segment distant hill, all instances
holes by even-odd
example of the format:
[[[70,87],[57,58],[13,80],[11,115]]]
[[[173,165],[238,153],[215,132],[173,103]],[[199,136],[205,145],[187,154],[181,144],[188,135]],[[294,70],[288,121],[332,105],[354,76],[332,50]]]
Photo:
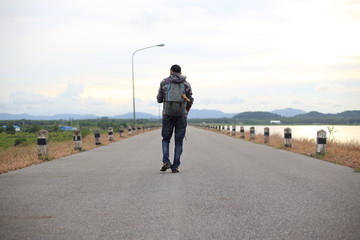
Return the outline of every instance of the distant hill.
[[[338,116],[343,117],[360,117],[360,111],[356,110],[352,111],[347,111],[340,113],[338,113]]]
[[[312,111],[304,114],[297,115],[297,117],[311,117],[309,118],[318,117],[324,117],[329,115],[330,114],[324,114],[316,111]],[[330,115],[335,115],[336,114],[332,114]]]
[[[314,111],[289,117],[280,114],[276,114],[274,112],[263,112],[259,111],[255,112],[244,112],[236,114],[230,113],[226,113],[216,110],[205,110],[191,109],[189,115],[189,119],[193,119],[193,121],[204,119],[220,119],[224,120],[225,118],[229,120],[233,119],[252,120],[260,121],[264,122],[266,120],[281,120],[282,123],[286,123],[293,124],[291,123],[304,124],[320,123],[337,124],[360,124],[360,110],[351,111],[347,111],[335,114],[326,114]],[[101,117],[91,114],[82,115],[80,114],[58,114],[50,116],[35,116],[27,114],[16,114],[0,113],[0,120],[19,120],[23,119],[32,120],[67,120],[96,119]],[[159,115],[155,115],[139,112],[135,114],[137,119],[159,119]],[[133,113],[127,113],[122,115],[110,116],[107,118],[122,119],[133,119]],[[301,110],[290,109],[290,113],[293,110],[293,114]],[[282,114],[291,114],[287,113],[283,112]]]
[[[57,120],[64,119],[62,120],[77,119],[96,119],[99,117],[98,116],[91,114],[86,115],[76,114],[58,114],[50,116],[37,116],[26,114],[16,114],[0,113],[0,120],[19,120],[23,119],[32,120]]]
[[[268,112],[244,112],[242,113],[237,114],[232,118],[239,119],[256,119],[258,120],[271,119],[275,120],[282,117],[280,115]]]
[[[188,117],[190,119],[201,118],[199,119],[214,118],[231,118],[236,114],[232,113],[225,113],[221,111],[215,110],[205,110],[191,109],[189,114]]]
[[[342,117],[351,118],[356,117],[354,118],[359,118],[360,116],[360,111],[354,110],[356,111],[347,111],[335,114],[325,114],[320,112],[314,111],[309,112],[309,113],[298,115],[295,117],[315,118],[318,117],[337,117],[341,118]]]
[[[272,113],[277,114],[284,117],[291,117],[302,114],[305,114],[306,112],[302,110],[298,109],[288,108],[284,108],[286,109],[274,110],[273,109]]]

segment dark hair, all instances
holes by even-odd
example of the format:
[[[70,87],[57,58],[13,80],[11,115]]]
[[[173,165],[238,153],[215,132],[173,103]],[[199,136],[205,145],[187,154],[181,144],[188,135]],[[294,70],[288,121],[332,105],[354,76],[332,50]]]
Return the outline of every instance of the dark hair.
[[[175,64],[175,65],[172,66],[170,70],[176,73],[181,73],[181,67],[180,66]]]

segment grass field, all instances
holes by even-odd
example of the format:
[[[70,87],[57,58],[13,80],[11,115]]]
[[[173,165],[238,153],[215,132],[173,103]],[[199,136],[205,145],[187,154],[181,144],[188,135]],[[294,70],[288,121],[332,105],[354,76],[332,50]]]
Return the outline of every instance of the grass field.
[[[78,150],[74,150],[73,134],[72,130],[67,132],[49,133],[48,157],[39,159],[37,152],[37,135],[34,133],[18,133],[15,135],[11,135],[4,133],[0,133],[0,142],[1,146],[0,151],[0,174],[10,171],[30,166],[36,164],[74,154],[79,152]],[[105,131],[101,133],[101,145],[95,145],[95,139],[93,134],[89,134],[82,138],[82,151],[84,151],[105,145],[111,143],[108,139],[108,135]],[[114,142],[129,137],[128,133],[125,129],[124,133],[125,137],[121,139],[119,133],[114,134]],[[26,143],[14,146],[14,141],[18,138],[22,138],[26,139]]]
[[[343,143],[332,140],[328,141],[326,147],[327,150],[325,155],[320,155],[316,153],[316,144],[314,140],[305,138],[299,139],[292,139],[292,147],[290,148],[284,146],[284,139],[281,135],[275,134],[270,136],[268,143],[264,143],[264,137],[262,134],[258,134],[255,136],[255,140],[250,140],[250,132],[245,132],[245,138],[240,140],[250,141],[259,144],[264,144],[272,147],[302,154],[307,156],[316,158],[337,164],[347,166],[353,168],[355,172],[360,172],[360,145],[356,143]],[[231,136],[240,139],[240,133],[236,133],[236,136]],[[217,133],[222,134],[227,134],[223,133],[216,131]]]

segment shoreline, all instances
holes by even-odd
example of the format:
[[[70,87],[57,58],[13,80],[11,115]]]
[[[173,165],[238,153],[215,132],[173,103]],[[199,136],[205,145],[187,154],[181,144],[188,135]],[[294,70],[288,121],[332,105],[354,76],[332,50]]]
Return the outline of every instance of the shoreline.
[[[326,153],[322,155],[316,153],[316,141],[312,138],[296,138],[292,139],[292,147],[285,147],[284,142],[284,138],[279,134],[273,134],[269,136],[269,142],[264,144],[264,135],[259,133],[256,134],[254,140],[250,140],[250,132],[245,130],[245,134],[244,138],[240,138],[240,132],[236,132],[236,136],[232,136],[231,132],[224,131],[220,131],[213,129],[199,127],[202,129],[216,133],[224,135],[244,141],[252,142],[258,144],[269,146],[274,148],[292,152],[300,154],[317,159],[345,166],[352,168],[356,172],[360,172],[360,143],[358,142],[353,143],[345,142],[339,142],[335,140],[328,140],[326,147],[327,149]]]

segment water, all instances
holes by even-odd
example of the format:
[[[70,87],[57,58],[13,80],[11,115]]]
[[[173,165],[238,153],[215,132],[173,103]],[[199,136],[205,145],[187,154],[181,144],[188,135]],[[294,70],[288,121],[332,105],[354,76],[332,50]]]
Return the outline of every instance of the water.
[[[282,137],[284,134],[284,128],[291,128],[292,132],[292,138],[297,139],[303,138],[314,139],[314,141],[317,137],[317,131],[321,130],[325,130],[327,133],[327,138],[340,142],[344,142],[345,143],[349,142],[354,143],[354,142],[360,144],[360,126],[355,126],[333,125],[274,125],[256,125],[252,126],[248,125],[244,125],[245,132],[249,132],[251,127],[255,127],[255,133],[257,134],[259,133],[264,134],[264,128],[267,127],[270,129],[270,135],[275,134],[280,134]],[[236,131],[239,132],[240,130],[240,125],[236,125]],[[329,129],[333,129],[332,134],[330,134]]]

